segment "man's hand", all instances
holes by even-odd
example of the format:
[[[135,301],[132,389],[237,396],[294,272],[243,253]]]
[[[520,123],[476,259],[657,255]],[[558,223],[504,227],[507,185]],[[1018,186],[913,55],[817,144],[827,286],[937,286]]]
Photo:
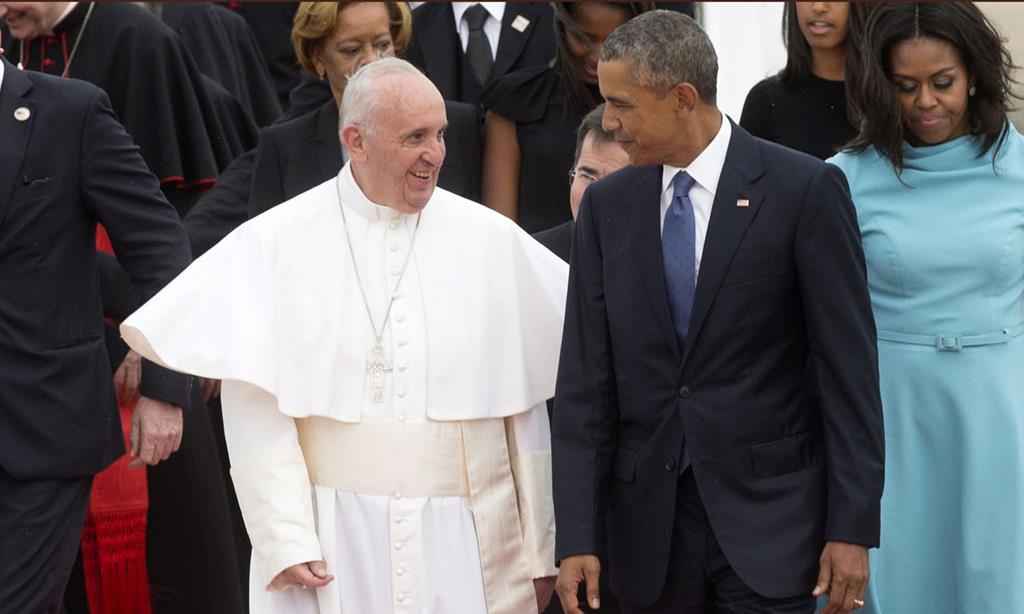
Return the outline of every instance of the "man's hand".
[[[333,580],[335,576],[327,574],[326,567],[326,562],[321,560],[297,564],[286,569],[277,575],[270,584],[269,589],[274,590],[282,590],[292,585],[302,589],[313,588],[319,588],[325,586]]]
[[[863,600],[869,575],[868,550],[863,546],[840,542],[831,541],[826,543],[820,558],[820,569],[817,583],[812,593],[815,598],[827,593],[831,597],[821,614],[848,614],[863,606]]]
[[[125,356],[115,373],[113,379],[119,405],[126,405],[137,399],[138,395],[138,390],[141,379],[141,356],[132,349]]]
[[[556,579],[553,575],[549,577],[535,578],[533,581],[537,598],[538,614],[541,614],[547,608],[552,598]]]
[[[166,459],[181,446],[183,427],[183,419],[181,407],[144,397],[140,397],[133,414],[130,438],[130,455],[136,458],[129,463],[129,467],[137,467],[143,464],[154,465]]]
[[[556,591],[562,605],[565,614],[584,614],[580,608],[577,596],[580,583],[585,581],[587,601],[591,609],[597,610],[600,606],[599,591],[599,581],[601,565],[597,556],[589,554],[571,556],[561,560],[559,572],[555,586]]]
[[[220,395],[221,385],[221,380],[217,379],[199,378],[200,388],[201,386],[202,397],[204,401],[209,401],[212,397]]]

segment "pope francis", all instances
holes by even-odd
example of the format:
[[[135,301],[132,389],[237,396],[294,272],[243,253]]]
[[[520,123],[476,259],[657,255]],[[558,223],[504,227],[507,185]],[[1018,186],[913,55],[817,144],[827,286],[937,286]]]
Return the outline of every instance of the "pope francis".
[[[387,58],[362,67],[349,79],[341,109],[340,136],[351,157],[338,176],[244,224],[201,258],[122,324],[122,336],[142,356],[178,371],[223,380],[224,421],[235,487],[253,546],[250,596],[252,613],[395,614],[521,614],[542,609],[550,598],[555,569],[548,421],[544,401],[553,394],[567,283],[567,265],[501,215],[435,186],[444,155],[445,106],[437,89],[408,62]]]

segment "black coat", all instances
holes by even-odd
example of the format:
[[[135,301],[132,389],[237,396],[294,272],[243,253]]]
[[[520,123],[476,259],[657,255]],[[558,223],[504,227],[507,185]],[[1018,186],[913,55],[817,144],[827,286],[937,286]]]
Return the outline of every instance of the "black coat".
[[[476,105],[482,89],[464,87],[462,77],[463,53],[450,2],[426,2],[413,10],[413,35],[404,57],[425,72],[446,100],[455,100]],[[508,2],[505,7],[494,63],[487,84],[507,73],[523,68],[546,64],[554,58],[555,51],[552,8],[547,2]],[[525,19],[529,23],[521,31],[512,25]]]
[[[575,221],[571,220],[556,226],[533,234],[532,236],[539,242],[568,263],[570,259],[571,250],[573,235],[575,231]]]
[[[704,508],[725,556],[739,577],[756,592],[771,598],[811,592],[818,572],[818,558],[826,539],[877,547],[883,476],[883,437],[875,332],[856,217],[844,176],[836,167],[756,138],[735,125],[715,197],[699,271],[686,347],[679,347],[668,303],[662,261],[660,222],[661,167],[625,168],[590,186],[583,199],[574,242],[553,424],[553,469],[558,557],[607,551],[612,591],[625,602],[646,607],[661,594],[666,576],[684,439]]]
[[[135,143],[115,117],[106,94],[92,84],[19,70],[1,58],[6,70],[0,90],[0,246],[0,362],[0,465],[10,474],[20,479],[74,477],[98,472],[124,453],[124,443],[104,340],[104,323],[97,280],[96,222],[104,225],[139,297],[148,299],[190,263],[186,239],[175,211],[162,196],[158,182],[144,162]],[[188,379],[147,362],[143,366],[141,395],[188,407]]]

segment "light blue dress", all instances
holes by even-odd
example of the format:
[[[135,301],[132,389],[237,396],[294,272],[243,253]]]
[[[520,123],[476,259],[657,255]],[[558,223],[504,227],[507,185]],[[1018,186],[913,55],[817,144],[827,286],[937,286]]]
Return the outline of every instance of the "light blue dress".
[[[957,348],[956,336],[988,335],[1021,325],[1024,290],[1024,138],[1010,126],[1007,139],[993,160],[992,151],[978,159],[979,141],[970,135],[933,147],[904,147],[905,165],[901,183],[890,164],[872,148],[859,154],[842,153],[829,160],[846,172],[855,204],[866,258],[872,303],[880,338],[878,343],[886,445],[885,487],[882,502],[880,549],[871,551],[871,580],[863,614],[1024,613],[1024,336],[1003,335],[1003,343]],[[883,339],[893,333],[912,334],[918,342],[941,335],[943,348]]]

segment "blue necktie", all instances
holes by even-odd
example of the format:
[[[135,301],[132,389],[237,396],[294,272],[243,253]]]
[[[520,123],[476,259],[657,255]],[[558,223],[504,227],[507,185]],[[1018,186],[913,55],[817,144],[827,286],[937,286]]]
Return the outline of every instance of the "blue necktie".
[[[691,317],[696,280],[695,263],[695,228],[694,213],[689,193],[696,181],[685,172],[679,171],[673,179],[674,188],[672,200],[666,214],[662,235],[662,247],[665,279],[669,305],[681,352],[684,351]]]

